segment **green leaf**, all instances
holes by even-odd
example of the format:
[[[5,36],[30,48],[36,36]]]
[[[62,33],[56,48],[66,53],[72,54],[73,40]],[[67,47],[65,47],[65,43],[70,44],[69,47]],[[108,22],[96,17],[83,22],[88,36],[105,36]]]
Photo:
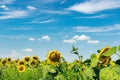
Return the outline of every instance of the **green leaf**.
[[[95,77],[95,74],[93,70],[93,69],[86,67],[84,71],[85,77],[89,77],[91,80],[94,75]]]
[[[103,54],[101,55],[106,56],[110,56],[116,53],[117,47],[112,47],[111,49]]]
[[[91,67],[96,67],[98,62],[97,55],[96,54],[92,54],[90,60],[91,58]]]
[[[118,47],[118,51],[120,52],[120,44]]]

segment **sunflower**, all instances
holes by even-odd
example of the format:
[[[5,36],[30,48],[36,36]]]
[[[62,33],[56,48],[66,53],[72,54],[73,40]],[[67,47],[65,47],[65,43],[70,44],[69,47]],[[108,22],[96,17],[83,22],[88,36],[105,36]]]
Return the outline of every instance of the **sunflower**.
[[[23,57],[25,58],[23,59],[25,62],[29,62],[30,61],[30,57],[29,56],[25,56],[27,57]]]
[[[55,50],[53,50],[49,52],[47,56],[47,62],[50,64],[54,65],[58,64],[61,60],[62,57],[59,51]]]
[[[33,56],[32,59],[38,61],[39,61],[39,60],[38,56]]]
[[[14,62],[12,63],[16,64],[20,61],[17,59],[12,61]]]
[[[18,65],[17,68],[18,72],[24,72],[26,70],[26,66],[24,65]]]
[[[1,65],[6,65],[8,61],[6,60],[8,59],[3,59],[1,63],[3,64]]]
[[[109,56],[105,56],[101,55],[110,50],[110,48],[111,47],[107,46],[106,47],[101,49],[98,54],[97,57],[99,59],[100,63],[100,66],[102,62],[102,65],[106,65],[111,61],[111,57]]]
[[[11,58],[7,58],[7,61],[10,62],[13,60]]]
[[[18,65],[25,65],[25,61],[22,61],[22,60],[18,62]]]
[[[29,63],[29,66],[32,67],[37,67],[38,63],[37,61],[32,59]]]
[[[100,56],[111,49],[109,48],[111,47],[107,46],[106,47],[101,49],[100,51],[99,49],[99,52],[97,56],[98,58],[102,57]]]

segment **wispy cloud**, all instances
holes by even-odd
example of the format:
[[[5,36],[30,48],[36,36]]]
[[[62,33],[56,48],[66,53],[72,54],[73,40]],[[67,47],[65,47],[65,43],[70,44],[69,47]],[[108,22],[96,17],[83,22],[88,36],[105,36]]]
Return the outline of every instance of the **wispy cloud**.
[[[78,36],[80,35],[76,35],[74,36],[70,39],[64,39],[63,42],[68,43],[76,43],[78,41],[83,41],[91,39],[89,38],[91,37],[84,35],[82,35]]]
[[[95,13],[101,11],[112,9],[115,9],[120,8],[120,0],[88,0],[82,3],[76,4],[68,8],[68,10],[76,11],[79,12],[88,14]]]
[[[40,38],[41,40],[50,41],[50,37],[47,35],[45,35]]]
[[[77,35],[74,36],[70,39],[65,39],[64,38],[63,43],[75,43],[79,41],[85,41],[90,44],[98,44],[99,42],[99,40],[92,40],[91,37],[83,34],[79,36],[80,35]]]
[[[1,14],[0,18],[1,20],[10,19],[17,18],[21,18],[29,15],[28,14],[26,11],[19,10],[17,11],[5,12],[0,12],[0,16]]]
[[[16,0],[0,0],[0,4],[11,4]]]
[[[5,10],[9,10],[9,8],[5,5],[1,5],[0,8],[1,8]]]
[[[30,23],[35,23],[39,24],[46,23],[54,22],[56,20],[52,19],[48,19],[46,20],[34,20]]]
[[[72,39],[66,40],[67,39],[63,40],[63,43],[76,43],[76,40]]]
[[[35,41],[36,39],[32,37],[28,37],[30,38],[27,40],[31,41]]]
[[[44,35],[39,38],[29,37],[28,40],[31,41],[50,41],[50,36],[46,35]]]
[[[94,44],[98,44],[99,42],[99,40],[88,40],[87,43]]]
[[[88,16],[76,17],[77,18],[92,18],[90,19],[95,18],[105,18],[109,16],[110,15],[105,14],[101,14],[101,15],[92,16]]]
[[[28,4],[27,9],[32,10],[36,10],[37,8],[33,6],[29,5]]]
[[[67,2],[67,0],[63,0],[59,3],[61,4],[65,4],[63,3]]]
[[[77,41],[81,40],[79,41],[89,40],[91,38],[88,36],[84,35],[78,36],[80,35],[76,35],[72,38],[75,40],[79,40]]]
[[[26,48],[22,51],[28,52],[32,52],[34,51],[30,48]]]
[[[107,32],[111,31],[120,30],[120,24],[116,24],[112,26],[101,26],[97,27],[91,26],[92,27],[84,26],[79,26],[72,28],[77,32]]]

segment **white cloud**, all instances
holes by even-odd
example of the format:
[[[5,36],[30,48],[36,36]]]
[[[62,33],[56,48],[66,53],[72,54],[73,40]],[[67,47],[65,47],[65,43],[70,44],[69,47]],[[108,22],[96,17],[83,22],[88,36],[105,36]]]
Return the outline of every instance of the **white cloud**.
[[[47,35],[45,35],[41,37],[41,41],[42,40],[50,41],[50,37]]]
[[[36,10],[37,8],[33,6],[29,5],[28,7],[27,5],[27,9],[32,10]]]
[[[76,43],[78,41],[83,41],[91,39],[89,38],[91,37],[81,34],[83,35],[78,36],[80,35],[76,35],[72,37],[73,38],[66,40],[68,39],[64,39],[63,42],[66,43]]]
[[[102,26],[96,27],[90,26],[92,27],[84,26],[78,26],[73,28],[75,31],[80,32],[107,32],[111,31],[120,30],[120,24],[116,24],[112,26]]]
[[[64,43],[76,43],[76,40],[72,39],[68,39],[70,40],[63,40]]]
[[[63,0],[59,3],[61,4],[65,4],[63,3],[67,2],[67,0]]]
[[[48,23],[56,21],[53,19],[49,19],[47,20],[34,20],[30,23],[39,23],[37,24],[42,23]]]
[[[100,14],[102,15],[90,16],[78,17],[76,18],[104,18],[109,16],[106,14]]]
[[[1,14],[0,19],[7,19],[20,18],[27,16],[28,16],[27,12],[26,11],[22,11],[18,10],[20,11],[16,11],[6,12],[0,12],[0,16]]]
[[[87,43],[94,44],[98,44],[100,42],[97,40],[88,40]]]
[[[33,50],[31,48],[27,48],[23,50],[26,52],[33,52]]]
[[[7,6],[3,5],[1,5],[0,8],[1,8],[5,10],[9,10],[9,8]]]
[[[76,35],[72,38],[75,40],[82,40],[80,41],[85,40],[89,40],[91,38],[88,36],[84,35],[78,36],[80,35]]]
[[[120,8],[120,0],[88,0],[82,3],[76,4],[68,8],[68,10],[72,10],[75,11],[89,14],[94,13],[101,11],[112,9],[115,9]]]
[[[16,0],[0,0],[0,4],[11,4]]]
[[[27,40],[33,41],[37,40],[36,39],[32,37],[31,37]]]

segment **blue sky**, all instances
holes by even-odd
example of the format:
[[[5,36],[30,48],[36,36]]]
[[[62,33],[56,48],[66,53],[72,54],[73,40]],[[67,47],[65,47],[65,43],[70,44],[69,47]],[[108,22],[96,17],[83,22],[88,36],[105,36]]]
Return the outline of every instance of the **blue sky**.
[[[69,61],[71,61],[78,58],[77,57],[77,56],[70,53],[72,46],[72,45],[78,47],[79,49],[80,54],[83,55],[83,59],[89,58],[92,53],[97,53],[97,50],[108,45],[112,47],[112,46],[116,46],[119,45],[120,41],[120,14],[120,0],[0,0],[0,57],[4,57],[21,58],[24,56],[28,55],[32,56],[33,55],[37,55],[39,56],[41,60],[46,59],[46,56],[49,51],[55,49],[60,51],[65,59]]]

